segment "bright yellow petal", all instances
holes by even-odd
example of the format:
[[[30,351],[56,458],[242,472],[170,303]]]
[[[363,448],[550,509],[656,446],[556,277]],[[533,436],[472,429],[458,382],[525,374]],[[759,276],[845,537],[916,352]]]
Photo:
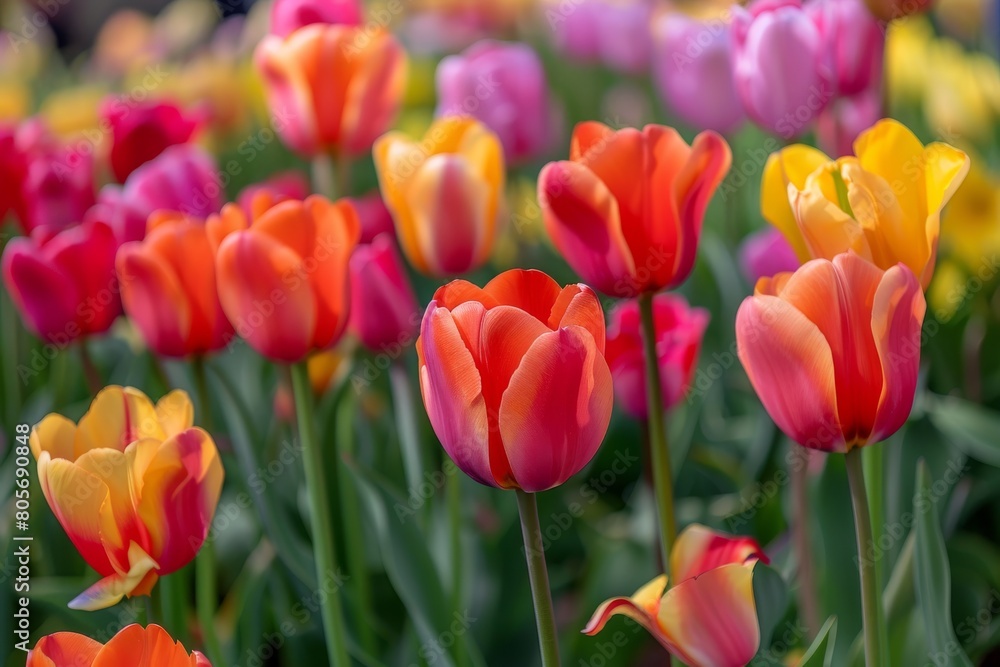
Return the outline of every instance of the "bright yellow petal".
[[[854,144],[854,149],[861,167],[865,170],[879,175],[889,184],[898,199],[904,215],[908,220],[924,221],[927,216],[925,197],[924,164],[924,146],[910,130],[896,120],[884,118],[858,136]]]
[[[925,289],[930,282],[934,267],[933,259],[936,255],[936,249],[940,232],[940,216],[941,210],[953,196],[964,180],[970,169],[970,160],[967,154],[947,144],[936,142],[927,146],[923,153],[925,167],[927,216],[925,229],[927,245],[931,249],[929,262],[920,273],[915,272]]]
[[[812,258],[796,222],[790,199],[790,185],[799,191],[804,187],[808,176],[821,166],[830,162],[830,158],[817,149],[797,143],[773,154],[766,161],[761,188],[761,209],[763,216],[783,234],[792,246],[801,262]]]
[[[147,437],[162,440],[165,436],[153,404],[146,395],[137,389],[131,387],[109,386],[98,393],[87,412],[78,424],[76,447],[77,457],[96,448],[111,448],[122,452],[129,443]]]
[[[789,185],[789,192],[795,217],[810,257],[832,260],[835,256],[848,250],[853,250],[867,259],[872,260],[871,250],[866,236],[856,221],[841,208],[835,192],[831,192],[836,164],[829,163],[808,177],[802,190]]]
[[[194,422],[194,409],[189,396],[185,391],[176,389],[164,396],[157,402],[155,410],[165,437],[170,437],[193,426]]]

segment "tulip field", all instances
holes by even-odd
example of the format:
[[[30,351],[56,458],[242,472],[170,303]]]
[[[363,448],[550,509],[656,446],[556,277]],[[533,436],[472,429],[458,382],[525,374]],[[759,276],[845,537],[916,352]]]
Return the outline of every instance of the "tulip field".
[[[0,11],[0,667],[745,667],[991,667],[1000,659],[1000,0],[11,0]]]

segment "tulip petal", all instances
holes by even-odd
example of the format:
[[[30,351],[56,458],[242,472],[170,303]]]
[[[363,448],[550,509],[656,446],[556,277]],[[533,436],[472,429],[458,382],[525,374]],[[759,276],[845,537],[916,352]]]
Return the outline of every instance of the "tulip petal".
[[[760,295],[746,298],[738,310],[736,324],[738,355],[756,392],[770,416],[784,433],[800,444],[822,450],[845,452],[846,448],[837,413],[837,399],[832,350],[818,327],[792,305],[775,296]]]
[[[570,284],[561,290],[551,310],[547,323],[550,328],[554,329],[574,325],[578,325],[590,332],[600,353],[605,354],[606,332],[603,309],[596,294],[587,286],[583,284]]]
[[[855,153],[863,169],[877,174],[890,184],[903,209],[904,218],[922,228],[928,214],[924,191],[926,186],[924,156],[924,147],[916,136],[906,127],[894,119],[883,119],[861,134],[854,143]]]
[[[492,476],[489,453],[489,426],[480,373],[476,361],[451,312],[432,301],[425,313],[421,328],[420,347],[421,358],[420,377],[421,393],[431,424],[442,445],[457,465],[472,478],[485,485],[499,486],[499,482]],[[472,302],[459,306],[481,322],[486,312],[481,305]]]
[[[33,428],[29,442],[34,457],[38,460],[42,451],[46,451],[53,459],[65,459],[73,462],[76,458],[75,444],[76,424],[62,415],[53,413],[48,415],[38,424]]]
[[[148,248],[137,242],[123,245],[117,256],[116,265],[121,287],[123,304],[130,319],[140,330],[148,345],[162,355],[180,358],[186,354],[188,339],[193,329],[192,322],[193,317],[187,295],[176,275],[169,266]]]
[[[608,187],[587,167],[574,162],[563,161],[548,164],[541,171],[538,182],[538,196],[547,230],[554,243],[573,268],[589,284],[606,294],[623,297],[636,296],[639,286],[634,283],[635,265],[632,253],[623,233],[618,204]]]
[[[216,268],[220,301],[227,316],[239,334],[259,353],[271,359],[288,362],[297,362],[304,358],[311,348],[317,319],[316,304],[309,282],[301,278],[304,271],[302,259],[292,250],[267,234],[246,231],[233,233],[222,242],[216,258]]]
[[[656,620],[661,598],[667,586],[667,575],[660,575],[643,586],[632,596],[628,598],[624,597],[612,598],[602,603],[592,615],[582,633],[591,636],[595,635],[601,631],[612,616],[623,615],[636,621],[662,643],[663,639]]]
[[[159,399],[155,406],[155,413],[164,433],[164,437],[170,437],[192,427],[194,423],[194,409],[189,395],[183,390],[175,389]]]
[[[341,127],[345,150],[354,155],[358,155],[368,152],[376,138],[393,122],[403,95],[406,79],[406,53],[392,34],[387,32],[381,32],[375,35],[366,35],[365,44],[358,53],[349,55],[348,60],[359,60],[358,70],[351,79],[346,92],[348,102],[344,105]],[[346,54],[357,45],[345,43],[339,47]],[[349,33],[350,38],[359,39],[358,33]]]
[[[922,290],[914,275],[906,267],[896,266],[886,272],[874,296],[871,327],[882,368],[882,389],[870,439],[877,442],[897,431],[908,418],[912,405],[919,369],[922,324],[926,306]]]
[[[176,641],[160,626],[152,624],[144,628],[138,624],[133,624],[119,631],[99,652],[90,667],[119,667],[124,664],[133,667],[191,667],[199,664],[195,655],[189,655],[181,643]]]
[[[730,564],[714,569],[675,585],[666,592],[659,606],[658,623],[674,653],[692,667],[740,667],[750,662],[759,648],[760,638],[753,591],[753,568],[737,564]]]
[[[791,245],[800,261],[807,261],[811,256],[793,212],[789,194],[789,185],[798,190],[804,189],[808,177],[821,166],[829,162],[830,158],[815,148],[801,144],[795,144],[770,155],[765,165],[761,188],[761,210],[764,217],[781,232]]]
[[[940,231],[940,211],[948,202],[963,182],[970,169],[971,161],[967,154],[944,143],[936,142],[926,146],[924,153],[924,163],[928,217],[925,232],[927,244],[930,249],[930,257],[919,278],[924,289],[929,285],[934,269]]]
[[[91,667],[92,662],[102,647],[100,643],[83,635],[70,632],[60,632],[44,636],[38,640],[34,648],[28,655],[25,667],[65,667],[76,665],[83,667]]]
[[[610,421],[613,400],[611,375],[603,355],[598,351],[592,335],[582,327],[571,326],[539,336],[526,353],[512,377],[500,404],[499,427],[514,478],[520,488],[527,492],[543,491],[562,483],[582,469],[592,459],[603,439]]]
[[[559,285],[543,271],[515,269],[504,272],[492,279],[482,290],[494,298],[499,305],[512,306],[524,311],[533,316],[540,322],[548,324],[553,307],[560,293]]]
[[[483,308],[489,309],[500,305],[494,297],[478,286],[464,280],[456,279],[440,287],[435,291],[434,298],[438,306],[454,310],[460,305],[467,302],[476,302],[482,304]]]
[[[835,189],[834,173],[838,171],[838,164],[830,162],[807,177],[805,186],[800,190],[789,185],[789,195],[794,214],[799,223],[799,230],[811,257],[833,259],[837,254],[851,250],[870,260],[874,260],[873,252],[868,242],[868,237],[854,219],[840,207]]]
[[[136,544],[132,542],[128,552],[130,568],[125,574],[116,573],[101,579],[71,601],[68,605],[72,609],[93,611],[107,608],[115,604],[125,596],[142,595],[148,594],[157,578],[157,563]]]
[[[122,387],[112,385],[101,390],[94,399],[87,413],[80,419],[77,431],[76,452],[78,457],[93,449],[108,448],[122,452],[132,442],[145,438],[162,440],[165,436],[153,405],[145,394],[133,387]]]
[[[690,524],[678,537],[671,551],[670,568],[675,582],[682,582],[724,565],[733,564],[742,565],[752,559],[768,560],[756,540],[748,537],[735,537],[712,530],[700,524]]]
[[[32,240],[25,238],[15,238],[8,243],[3,253],[2,268],[4,282],[13,300],[24,317],[25,325],[39,336],[51,341],[57,341],[57,337],[62,337],[62,344],[73,338],[72,332],[75,327],[79,336],[79,327],[76,323],[76,310],[81,301],[79,292],[71,276],[43,258]]]
[[[372,153],[376,168],[380,190],[387,208],[391,213],[400,245],[411,264],[420,272],[427,273],[429,269],[417,237],[417,231],[412,212],[407,201],[407,193],[411,184],[412,177],[421,167],[429,156],[421,147],[399,132],[389,132],[375,141]]]
[[[318,124],[308,80],[302,64],[315,61],[315,51],[322,46],[319,40],[313,39],[311,34],[316,28],[306,27],[296,33],[301,33],[287,42],[275,36],[266,36],[257,47],[254,58],[269,95],[269,105],[276,117],[282,118],[282,122],[275,124],[285,143],[297,151],[307,155],[315,154],[320,148]]]

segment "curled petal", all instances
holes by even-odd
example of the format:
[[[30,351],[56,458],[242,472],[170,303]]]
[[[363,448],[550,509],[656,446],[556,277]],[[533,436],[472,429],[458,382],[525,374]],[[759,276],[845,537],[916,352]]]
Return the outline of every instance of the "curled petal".
[[[104,609],[118,603],[124,596],[148,595],[157,579],[157,564],[139,545],[132,543],[129,549],[129,570],[123,573],[116,573],[103,578],[91,586],[71,601],[68,605],[71,609],[91,611]]]
[[[699,576],[710,570],[729,564],[744,564],[751,560],[760,559],[767,564],[768,560],[756,540],[748,537],[734,537],[710,529],[702,525],[692,524],[679,535],[671,551],[670,568],[675,581],[680,582]]]
[[[666,575],[660,575],[640,588],[633,596],[628,598],[624,597],[612,598],[602,603],[592,615],[582,633],[592,636],[600,632],[612,616],[623,615],[636,621],[662,643],[663,639],[656,619],[659,609],[660,601],[667,586],[668,581]]]

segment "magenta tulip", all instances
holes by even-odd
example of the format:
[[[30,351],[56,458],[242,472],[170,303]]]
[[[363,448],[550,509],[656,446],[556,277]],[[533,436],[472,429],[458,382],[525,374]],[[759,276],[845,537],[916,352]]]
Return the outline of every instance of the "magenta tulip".
[[[740,267],[745,278],[752,284],[762,277],[770,277],[781,273],[794,271],[799,267],[800,263],[792,247],[781,232],[772,226],[746,236],[738,251]]]
[[[125,102],[115,96],[104,101],[99,111],[103,128],[107,127],[111,134],[111,144],[109,160],[114,177],[120,184],[136,169],[159,155],[168,147],[189,142],[207,119],[207,113],[186,111],[170,101]]]
[[[349,263],[352,308],[349,324],[350,331],[372,352],[384,352],[412,344],[416,338],[422,314],[409,279],[390,235],[381,234],[370,243],[356,246]]]
[[[814,0],[805,6],[805,10],[812,18],[820,34],[823,53],[827,60],[824,66],[828,68],[832,75],[837,94],[843,96],[853,96],[878,85],[881,76],[885,42],[884,27],[869,11],[863,0]]]
[[[359,0],[275,0],[270,13],[270,32],[281,37],[285,37],[301,27],[313,24],[334,24],[359,25],[362,21],[362,8]]]

